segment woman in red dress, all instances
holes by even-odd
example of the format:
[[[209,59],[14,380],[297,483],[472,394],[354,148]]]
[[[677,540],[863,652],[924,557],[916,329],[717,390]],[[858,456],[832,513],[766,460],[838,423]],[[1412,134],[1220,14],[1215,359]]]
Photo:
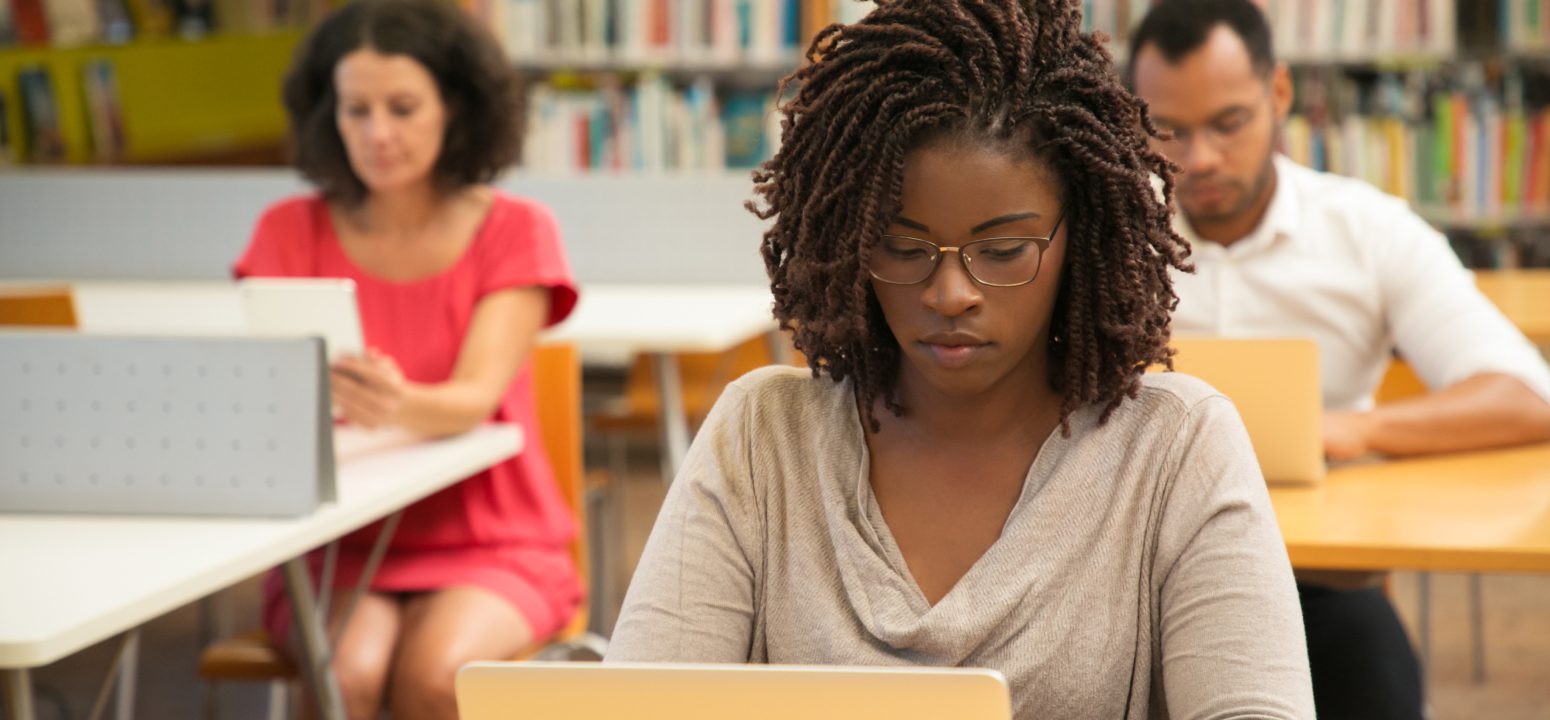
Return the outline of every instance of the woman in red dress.
[[[283,89],[300,169],[319,192],[283,201],[266,210],[234,271],[237,276],[340,277],[355,281],[368,353],[336,362],[330,376],[334,402],[348,422],[368,427],[394,425],[432,436],[457,434],[490,420],[520,425],[527,439],[522,454],[408,507],[382,563],[340,637],[333,664],[350,718],[375,718],[386,708],[396,717],[455,718],[453,680],[457,668],[468,661],[506,658],[564,626],[582,599],[568,547],[577,529],[542,450],[536,423],[529,356],[540,330],[565,318],[578,298],[553,216],[540,204],[496,191],[487,184],[514,161],[520,142],[521,95],[495,40],[453,4],[431,0],[366,0],[350,4],[321,24],[305,42]],[[329,627],[336,625],[379,529],[372,525],[342,539]],[[275,639],[290,639],[290,609],[276,576],[266,584],[265,623]]]

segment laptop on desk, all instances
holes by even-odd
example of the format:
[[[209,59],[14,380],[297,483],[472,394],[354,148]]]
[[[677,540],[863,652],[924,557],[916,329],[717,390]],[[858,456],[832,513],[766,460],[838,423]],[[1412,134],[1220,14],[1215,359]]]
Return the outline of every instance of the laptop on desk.
[[[521,663],[476,663],[463,667],[455,681],[460,720],[617,720],[791,720],[799,717],[805,720],[1011,720],[1009,692],[1002,676],[993,670],[918,667],[880,668],[747,665],[634,665],[525,662]]]
[[[1235,338],[1174,336],[1174,370],[1202,379],[1233,401],[1246,427],[1266,480],[1271,483],[1314,484],[1323,480],[1326,469],[1323,451],[1322,396],[1317,343],[1301,338]]]

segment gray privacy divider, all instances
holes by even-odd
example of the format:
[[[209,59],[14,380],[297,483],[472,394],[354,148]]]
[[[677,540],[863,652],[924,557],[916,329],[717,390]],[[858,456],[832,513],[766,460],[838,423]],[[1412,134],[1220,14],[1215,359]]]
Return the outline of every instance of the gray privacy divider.
[[[335,498],[334,456],[322,340],[315,338],[280,339],[127,337],[41,332],[0,332],[0,512],[48,512],[171,515],[288,517],[306,514]]]

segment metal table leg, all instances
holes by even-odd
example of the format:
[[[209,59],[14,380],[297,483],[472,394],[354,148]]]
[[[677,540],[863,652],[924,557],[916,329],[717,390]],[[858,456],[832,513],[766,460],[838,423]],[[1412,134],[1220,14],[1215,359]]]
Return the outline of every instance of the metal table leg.
[[[320,718],[324,720],[345,720],[346,716],[342,697],[335,677],[329,667],[331,652],[317,609],[317,599],[307,570],[305,556],[287,561],[284,566],[284,577],[293,612],[293,617],[302,645],[304,672],[310,681]]]
[[[32,697],[32,688],[29,671],[25,669],[0,669],[0,684],[3,684],[7,717],[13,720],[35,720],[35,708]]]
[[[661,466],[664,483],[670,485],[681,467],[689,445],[688,419],[686,415],[682,393],[681,376],[676,356],[671,353],[653,353],[654,369],[659,397],[659,421],[661,436]]]

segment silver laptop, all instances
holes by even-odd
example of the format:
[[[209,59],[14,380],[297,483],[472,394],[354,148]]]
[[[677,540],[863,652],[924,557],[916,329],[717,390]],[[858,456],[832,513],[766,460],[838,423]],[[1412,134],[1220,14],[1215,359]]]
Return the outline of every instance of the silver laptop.
[[[328,360],[332,362],[345,355],[361,355],[365,348],[353,281],[348,279],[322,278],[263,278],[246,278],[238,282],[249,335],[264,337],[319,336],[324,339]]]
[[[1010,699],[1005,679],[994,670],[915,667],[893,668],[871,667],[739,665],[649,665],[526,662],[520,663],[476,663],[463,667],[455,680],[460,720],[618,720],[791,720],[795,719],[876,720],[1011,720]]]
[[[1314,485],[1325,477],[1322,431],[1322,395],[1317,344],[1309,339],[1273,338],[1175,337],[1171,343],[1176,351],[1174,370],[1201,378],[1234,402],[1244,423],[1267,482]]]

